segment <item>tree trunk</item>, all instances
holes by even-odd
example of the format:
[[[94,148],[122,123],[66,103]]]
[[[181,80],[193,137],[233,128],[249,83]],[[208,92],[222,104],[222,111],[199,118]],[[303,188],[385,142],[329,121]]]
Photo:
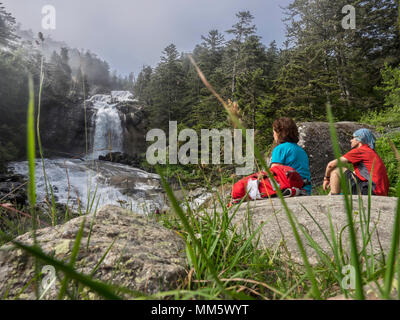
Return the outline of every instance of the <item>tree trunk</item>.
[[[328,57],[328,54],[325,50],[325,55],[324,64],[325,70],[327,74],[328,76],[329,74],[329,69],[327,57]],[[331,105],[331,101],[330,94],[327,88],[325,92],[327,98],[327,102],[330,106]]]
[[[345,97],[346,101],[348,107],[351,107],[351,97],[345,77],[341,71],[345,70],[346,66],[346,64],[344,56],[342,51],[337,47],[336,48],[336,60],[338,65],[337,70],[337,76],[339,87],[341,88],[342,94]]]

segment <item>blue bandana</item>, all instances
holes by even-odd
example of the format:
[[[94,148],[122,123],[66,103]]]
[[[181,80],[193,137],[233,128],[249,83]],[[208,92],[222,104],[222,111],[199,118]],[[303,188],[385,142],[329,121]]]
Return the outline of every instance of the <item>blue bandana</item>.
[[[356,131],[353,135],[357,140],[364,144],[367,144],[371,149],[375,150],[375,137],[371,131],[368,129],[364,128]]]

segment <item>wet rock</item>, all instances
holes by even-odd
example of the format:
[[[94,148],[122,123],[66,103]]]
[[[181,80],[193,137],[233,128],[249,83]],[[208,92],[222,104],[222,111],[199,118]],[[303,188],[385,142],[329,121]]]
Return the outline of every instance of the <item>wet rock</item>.
[[[188,197],[189,206],[190,206],[192,210],[194,210],[200,207],[205,204],[212,199],[216,190],[214,187],[213,193],[209,192],[206,188],[198,188],[196,189],[188,192],[187,199]]]
[[[124,153],[118,152],[113,152],[103,156],[99,156],[99,160],[103,161],[107,161],[115,163],[118,163],[131,166],[136,168],[140,168],[141,163],[141,159],[138,155],[132,156],[129,155]]]
[[[163,210],[166,204],[166,195],[161,185],[161,179],[159,175],[150,173],[137,168],[129,167],[124,165],[108,162],[96,161],[96,170],[98,174],[98,180],[103,183],[117,189],[121,194],[126,196],[135,201],[136,203],[133,209],[138,213],[151,214],[157,210]],[[120,204],[127,208],[131,208],[131,204],[121,201]]]
[[[21,206],[25,205],[27,200],[26,185],[26,181],[24,176],[15,174],[0,174],[0,198],[2,202],[10,202],[14,204],[21,205]]]
[[[186,261],[185,256],[185,241],[174,232],[163,227],[154,221],[115,206],[106,206],[97,212],[96,218],[92,215],[87,216],[80,250],[75,266],[76,270],[87,275],[91,273],[111,245],[115,241],[107,255],[94,274],[94,278],[148,294],[175,289],[180,278],[185,276]],[[33,260],[31,256],[17,249],[10,243],[0,248],[0,297],[8,290],[8,300],[18,296],[21,289],[32,280],[34,273]],[[80,217],[72,220],[64,225],[37,231],[37,240],[44,252],[59,260],[67,262],[70,258],[74,240],[84,218]],[[55,290],[51,289],[45,295],[44,299],[56,299],[60,286],[60,282],[56,280]],[[33,285],[28,285],[21,299],[35,299]],[[17,241],[29,244],[33,244],[32,235],[29,233],[19,237]],[[94,299],[100,298],[93,292],[86,290],[86,295]],[[92,221],[94,221],[88,247],[86,247]]]

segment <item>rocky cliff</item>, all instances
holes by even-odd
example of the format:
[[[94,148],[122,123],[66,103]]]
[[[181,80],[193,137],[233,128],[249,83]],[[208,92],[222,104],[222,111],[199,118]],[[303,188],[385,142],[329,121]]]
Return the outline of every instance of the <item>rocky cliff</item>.
[[[146,133],[148,122],[147,118],[148,116],[145,108],[139,105],[135,102],[122,102],[117,105],[117,109],[119,110],[121,118],[123,131],[123,152],[130,156],[134,157],[146,152]]]
[[[69,101],[63,104],[55,104],[43,109],[41,113],[40,129],[42,144],[45,150],[45,156],[57,156],[84,157],[86,150],[86,145],[85,118],[87,119],[88,145],[91,146],[91,139],[94,129],[91,120],[94,114],[94,110],[89,106],[86,110],[86,117],[84,104],[82,100]]]

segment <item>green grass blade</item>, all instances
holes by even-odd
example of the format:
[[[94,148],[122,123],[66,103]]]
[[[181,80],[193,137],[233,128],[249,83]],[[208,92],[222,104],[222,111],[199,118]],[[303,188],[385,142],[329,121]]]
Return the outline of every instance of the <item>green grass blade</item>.
[[[37,217],[35,208],[36,202],[36,193],[35,170],[35,159],[36,155],[35,138],[35,127],[34,122],[35,106],[34,85],[33,80],[31,74],[28,81],[29,91],[29,101],[27,115],[27,153],[29,173],[28,180],[28,196],[30,208],[32,219],[32,231],[33,235],[34,245],[35,247],[37,244],[36,234],[37,224]],[[35,292],[37,299],[39,296],[39,285],[38,281],[39,268],[38,263],[36,259],[34,259],[34,266],[36,283],[35,288]]]
[[[27,153],[29,172],[28,193],[29,203],[32,209],[36,204],[36,196],[35,173],[35,159],[36,155],[35,144],[35,134],[34,119],[35,107],[34,100],[35,102],[34,92],[33,81],[31,76],[29,79],[29,101],[27,117]],[[35,230],[36,224],[36,216],[35,212],[32,212],[33,222],[33,226]]]
[[[93,277],[95,273],[98,269],[101,264],[104,260],[114,245],[117,239],[114,239],[114,240],[106,251],[102,257],[98,262],[90,274],[90,277]]]
[[[161,178],[162,184],[170,200],[175,211],[181,220],[183,225],[190,236],[192,241],[198,249],[200,254],[205,261],[208,268],[214,280],[217,285],[225,295],[233,298],[234,294],[226,291],[223,285],[220,281],[213,265],[209,260],[202,247],[195,236],[193,230],[190,226],[186,216],[179,205],[177,200],[172,191],[170,187],[166,181],[159,167],[157,165],[157,171]]]
[[[227,270],[228,271],[235,267],[244,250],[251,244],[251,242],[254,238],[268,222],[269,221],[266,221],[260,225],[251,235],[244,243],[236,254],[233,260],[230,264]]]
[[[90,242],[92,232],[95,220],[96,219],[97,209],[98,201],[96,207],[96,208],[91,221],[88,235],[86,246],[86,250],[88,250]]]
[[[392,235],[391,248],[388,255],[386,267],[386,271],[384,279],[384,299],[389,299],[391,291],[394,275],[395,260],[398,253],[399,244],[400,236],[400,198],[398,198],[397,205],[397,209],[395,215]]]
[[[397,264],[397,299],[400,300],[400,253],[398,253]]]
[[[14,300],[18,300],[19,298],[25,291],[33,282],[37,281],[37,280],[35,277],[31,279],[18,293],[15,297]]]
[[[340,254],[337,242],[331,215],[329,208],[328,211],[329,226],[332,242],[331,241],[332,245],[335,262],[337,268],[337,272],[341,274],[342,266],[340,258]]]
[[[341,189],[344,194],[344,196],[346,211],[349,228],[350,239],[351,249],[351,259],[352,265],[355,269],[356,279],[355,278],[356,286],[356,290],[355,295],[357,300],[364,300],[364,296],[361,273],[361,267],[359,262],[355,229],[354,227],[352,213],[352,203],[351,196],[349,200],[349,194],[346,182],[342,172],[343,165],[340,160],[341,154],[339,145],[333,120],[332,110],[330,105],[328,103],[327,108],[328,119],[330,128],[331,140],[333,145],[334,151],[335,156],[338,161],[338,166],[340,174]]]
[[[70,260],[69,265],[73,269],[80,249],[80,246],[83,235],[86,219],[83,219],[79,230],[76,237],[72,251]],[[58,299],[61,300],[65,294],[69,280],[68,276],[66,275],[62,283]]]
[[[189,265],[195,269],[195,270],[199,270],[198,265],[197,258],[194,252],[193,248],[187,239],[186,244],[186,254],[188,258]]]
[[[333,251],[334,248],[331,242],[330,242],[328,237],[326,233],[321,226],[316,220],[306,207],[302,204],[300,204],[301,206],[306,212],[317,226],[320,231],[325,239],[327,243]]]
[[[122,299],[114,293],[111,285],[108,285],[98,281],[93,280],[89,277],[80,273],[76,272],[72,267],[45,254],[41,249],[33,246],[28,246],[17,241],[12,241],[15,246],[25,251],[29,254],[41,260],[45,263],[53,266],[58,270],[62,271],[65,275],[72,279],[77,281],[88,287],[97,293],[101,296],[107,299],[116,300]]]
[[[321,247],[311,236],[307,230],[300,225],[296,218],[296,223],[309,243],[312,248],[316,251],[321,260],[329,270],[334,276],[339,283],[340,283],[341,279],[341,273],[336,273],[337,269],[335,268],[333,264],[330,260],[328,255]]]

